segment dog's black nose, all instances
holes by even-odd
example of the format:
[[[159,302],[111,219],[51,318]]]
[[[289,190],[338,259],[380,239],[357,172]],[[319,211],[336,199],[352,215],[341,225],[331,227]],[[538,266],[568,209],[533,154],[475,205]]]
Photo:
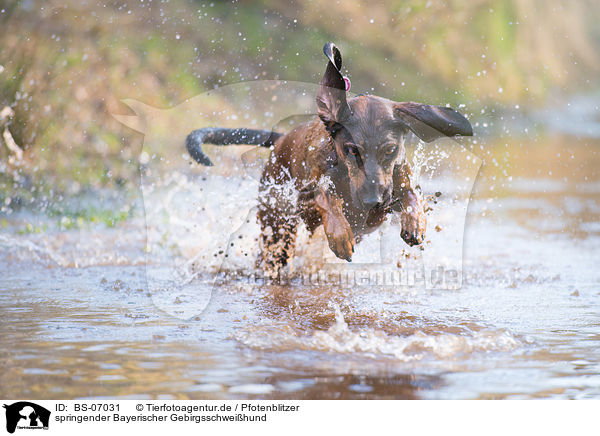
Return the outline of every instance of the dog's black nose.
[[[372,197],[374,198],[369,198],[362,201],[363,206],[366,210],[370,210],[374,208],[379,204],[381,203],[381,198]]]

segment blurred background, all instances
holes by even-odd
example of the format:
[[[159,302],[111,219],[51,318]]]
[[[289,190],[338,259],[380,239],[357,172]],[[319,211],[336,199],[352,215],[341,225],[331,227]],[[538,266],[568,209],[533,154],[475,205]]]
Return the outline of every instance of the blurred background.
[[[473,151],[485,160],[492,142],[522,146],[521,141],[564,134],[586,143],[600,136],[597,98],[600,93],[600,31],[596,22],[600,9],[596,1],[494,0],[339,2],[303,0],[293,2],[261,1],[150,1],[118,2],[3,0],[0,7],[0,98],[2,140],[0,150],[0,198],[3,213],[33,203],[52,210],[64,195],[74,195],[88,189],[134,187],[138,185],[138,157],[143,141],[142,135],[118,123],[110,114],[131,114],[120,99],[136,99],[154,107],[169,108],[207,90],[242,81],[261,79],[282,79],[318,83],[324,70],[323,42],[332,40],[341,48],[353,92],[368,92],[401,101],[412,100],[457,107],[474,121],[476,135],[494,138]],[[501,163],[506,149],[494,154]],[[178,145],[183,138],[169,138]]]

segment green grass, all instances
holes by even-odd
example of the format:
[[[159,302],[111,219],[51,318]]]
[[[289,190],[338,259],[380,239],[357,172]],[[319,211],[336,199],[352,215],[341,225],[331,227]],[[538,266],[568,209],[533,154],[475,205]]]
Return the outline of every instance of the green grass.
[[[94,207],[84,209],[75,211],[62,211],[56,216],[59,228],[63,230],[80,229],[90,225],[98,224],[102,224],[109,228],[114,227],[120,223],[125,222],[130,216],[130,212],[126,211],[107,209],[102,209]],[[48,214],[52,217],[55,213]]]

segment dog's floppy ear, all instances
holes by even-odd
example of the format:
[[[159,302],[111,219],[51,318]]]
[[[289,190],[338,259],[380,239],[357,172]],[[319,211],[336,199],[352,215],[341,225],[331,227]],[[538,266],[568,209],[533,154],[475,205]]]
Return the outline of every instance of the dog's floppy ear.
[[[342,59],[339,49],[332,43],[328,41],[323,48],[324,53],[329,60],[316,99],[319,116],[324,123],[327,129],[331,132],[335,131],[337,125],[345,120],[351,114],[346,98],[346,83],[341,73]]]
[[[430,142],[438,138],[445,136],[473,136],[473,131],[470,122],[462,115],[453,109],[448,107],[434,106],[410,102],[404,102],[394,104],[394,114],[396,118],[413,132],[421,139],[426,142]]]

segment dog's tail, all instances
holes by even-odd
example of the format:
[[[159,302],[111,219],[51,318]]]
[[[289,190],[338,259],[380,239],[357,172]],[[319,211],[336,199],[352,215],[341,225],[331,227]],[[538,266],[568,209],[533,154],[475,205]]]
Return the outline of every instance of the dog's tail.
[[[191,157],[197,162],[206,166],[213,166],[212,161],[204,153],[201,148],[202,144],[207,143],[215,145],[258,145],[262,147],[271,147],[274,143],[283,134],[267,130],[260,130],[244,128],[235,128],[237,129],[209,127],[195,130],[188,135],[186,139],[186,148]]]

